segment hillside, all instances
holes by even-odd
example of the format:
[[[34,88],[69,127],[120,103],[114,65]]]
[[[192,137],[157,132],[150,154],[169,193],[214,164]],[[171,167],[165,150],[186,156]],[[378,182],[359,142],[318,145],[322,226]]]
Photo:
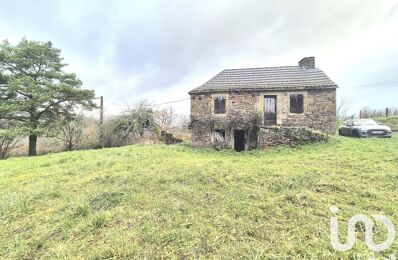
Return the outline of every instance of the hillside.
[[[398,226],[398,138],[384,139],[360,139],[336,137],[330,143],[241,153],[195,149],[187,146],[139,145],[120,148],[62,153],[32,158],[16,158],[0,162],[0,259],[38,258],[63,258],[67,259],[86,258],[96,259],[115,258],[195,258],[199,257],[234,258],[288,258],[295,257],[328,259],[332,257],[353,258],[359,253],[363,256],[372,254],[363,242],[363,232],[353,249],[345,253],[338,253],[330,246],[329,237],[330,205],[339,206],[339,220],[346,220],[359,213],[369,215],[377,213],[386,214]],[[376,239],[384,241],[385,231],[378,226]],[[346,241],[346,223],[341,223],[342,242]],[[396,241],[384,256],[398,250]]]
[[[398,131],[398,117],[378,117],[379,118],[374,118],[376,121],[384,124],[390,127],[392,130],[397,131]]]

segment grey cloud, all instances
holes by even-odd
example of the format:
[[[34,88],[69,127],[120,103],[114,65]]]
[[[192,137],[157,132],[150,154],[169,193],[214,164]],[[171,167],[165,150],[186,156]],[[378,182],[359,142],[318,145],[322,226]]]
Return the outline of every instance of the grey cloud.
[[[9,1],[2,4],[2,9],[7,10],[0,19],[0,27],[11,27],[19,36],[40,37],[35,40],[51,40],[67,54],[71,53],[79,59],[72,60],[95,71],[100,67],[105,67],[106,75],[82,74],[85,84],[92,87],[103,86],[99,91],[117,97],[117,93],[111,93],[106,86],[115,80],[127,82],[133,76],[141,80],[128,91],[120,91],[124,94],[130,91],[132,96],[140,93],[158,89],[164,90],[175,86],[185,78],[196,74],[213,72],[217,73],[221,68],[231,67],[242,57],[249,57],[264,62],[264,67],[272,57],[289,53],[301,53],[312,54],[320,50],[324,46],[332,45],[350,35],[361,31],[394,15],[397,7],[391,9],[389,14],[377,13],[379,2],[369,0],[347,1],[302,1],[265,1],[261,0],[243,1],[188,1],[184,0],[164,1],[71,1],[25,1],[17,3]]]
[[[232,5],[226,2],[206,5],[201,2],[177,1],[159,3],[158,8],[145,19],[137,23],[129,23],[121,25],[122,29],[115,36],[116,51],[114,56],[109,58],[110,64],[117,66],[121,77],[127,77],[135,73],[144,73],[148,66],[156,68],[157,72],[153,77],[142,82],[137,90],[157,87],[164,87],[175,83],[187,73],[191,73],[200,66],[212,66],[222,63],[224,57],[228,56],[232,57],[238,54],[257,55],[264,58],[286,51],[303,48],[310,49],[332,41],[337,37],[342,37],[354,30],[359,30],[372,22],[368,15],[371,10],[371,2],[363,3],[359,6],[352,3],[345,3],[337,5],[331,2],[321,1],[302,1],[298,2],[282,1],[269,3],[268,1],[234,1]]]

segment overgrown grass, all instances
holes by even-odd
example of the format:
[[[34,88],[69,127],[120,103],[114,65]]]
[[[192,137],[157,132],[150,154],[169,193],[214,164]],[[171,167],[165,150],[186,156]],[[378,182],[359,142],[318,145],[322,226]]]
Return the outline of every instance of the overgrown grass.
[[[338,258],[355,258],[360,253],[362,257],[374,255],[363,242],[363,231],[358,233],[359,238],[353,249],[345,253],[337,252],[330,246],[329,237],[330,205],[338,205],[342,242],[346,241],[346,221],[356,213],[369,214],[382,213],[388,217],[398,226],[398,137],[389,139],[369,139],[335,138],[329,143],[242,153],[196,149],[187,146],[139,145],[120,148],[62,153],[33,158],[16,158],[0,162],[0,258],[7,259],[36,258],[84,258],[95,259],[118,258],[240,258],[317,258],[321,259]],[[386,237],[386,231],[378,226],[376,234],[376,241],[383,241]],[[389,251],[375,255],[385,256],[398,251],[398,245],[395,241]]]
[[[392,130],[397,131],[398,131],[398,117],[396,116],[394,117],[382,117],[374,118],[376,121],[384,124],[390,127]]]

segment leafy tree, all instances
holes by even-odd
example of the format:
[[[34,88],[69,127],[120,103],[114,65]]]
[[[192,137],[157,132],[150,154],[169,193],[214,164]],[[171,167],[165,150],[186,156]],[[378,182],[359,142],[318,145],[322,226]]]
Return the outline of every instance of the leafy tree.
[[[36,155],[36,145],[38,135],[46,133],[51,126],[58,121],[61,116],[65,118],[73,118],[75,109],[78,105],[88,109],[95,107],[92,101],[94,97],[94,91],[81,89],[82,83],[74,73],[68,73],[63,70],[67,64],[64,64],[60,49],[54,48],[51,42],[46,42],[30,41],[23,39],[16,45],[10,45],[9,41],[4,41],[0,46],[0,73],[3,84],[0,84],[0,98],[2,98],[0,105],[0,115],[7,120],[15,120],[29,130],[29,156]]]
[[[3,120],[7,112],[7,106],[6,108],[5,103],[9,98],[9,97],[5,91],[1,91],[0,92],[0,126],[1,128],[2,124],[5,124],[5,120]],[[0,70],[0,90],[2,90],[4,87],[6,83],[6,79],[5,79]]]

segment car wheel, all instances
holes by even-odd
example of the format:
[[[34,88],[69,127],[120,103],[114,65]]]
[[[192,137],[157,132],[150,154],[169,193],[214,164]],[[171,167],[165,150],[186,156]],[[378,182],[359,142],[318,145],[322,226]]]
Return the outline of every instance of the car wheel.
[[[339,136],[343,136],[343,133],[341,129],[339,130],[338,131]]]
[[[360,138],[359,132],[355,130],[353,132],[353,136],[359,138]]]

